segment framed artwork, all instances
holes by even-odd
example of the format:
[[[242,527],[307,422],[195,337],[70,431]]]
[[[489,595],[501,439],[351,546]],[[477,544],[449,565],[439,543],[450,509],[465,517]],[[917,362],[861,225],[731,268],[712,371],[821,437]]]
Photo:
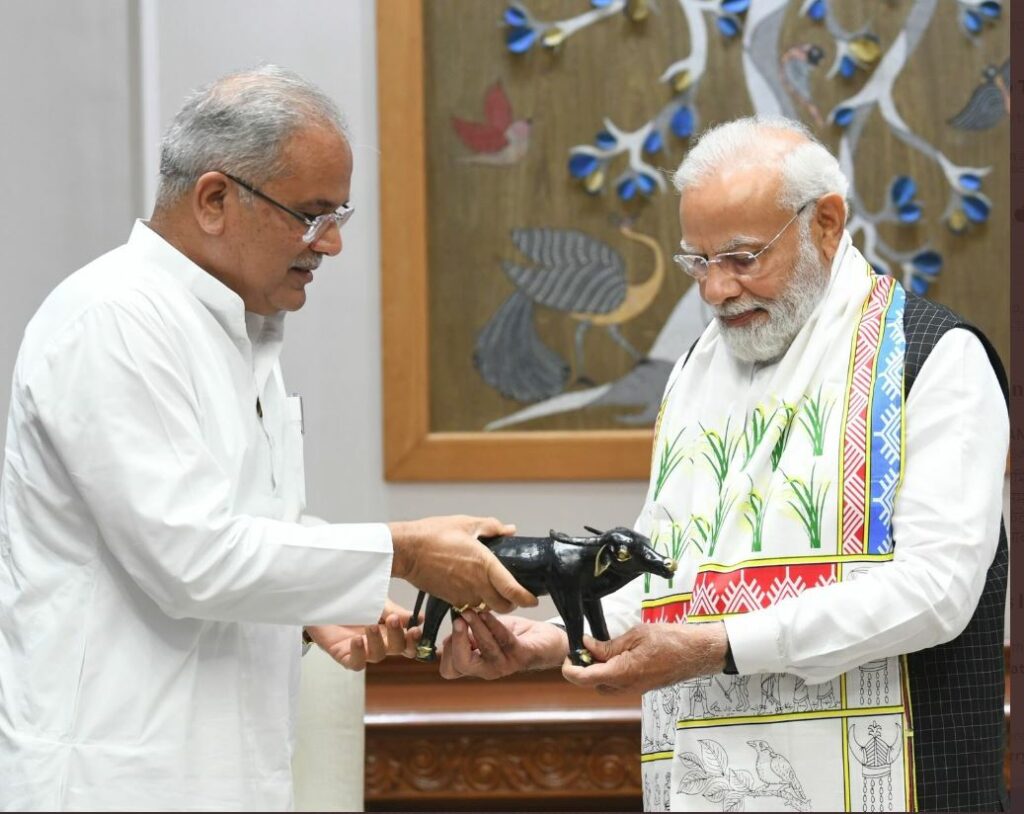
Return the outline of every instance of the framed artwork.
[[[527,0],[521,2],[378,0],[378,22],[385,474],[389,480],[647,479],[653,427],[668,373],[711,318],[696,289],[670,260],[679,239],[678,202],[669,177],[704,127],[746,114],[781,114],[801,121],[837,155],[851,182],[849,232],[878,272],[896,275],[910,289],[951,306],[984,329],[1006,359],[1009,346],[1009,254],[1009,33],[1003,0],[893,0],[884,3],[805,0]]]

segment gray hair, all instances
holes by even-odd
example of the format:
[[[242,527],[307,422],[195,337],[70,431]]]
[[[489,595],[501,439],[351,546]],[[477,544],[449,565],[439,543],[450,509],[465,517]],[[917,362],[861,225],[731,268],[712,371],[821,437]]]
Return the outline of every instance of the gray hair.
[[[673,184],[681,194],[712,173],[726,166],[763,166],[780,172],[782,181],[778,202],[783,208],[795,210],[805,203],[835,192],[843,198],[845,207],[849,183],[837,160],[802,123],[780,116],[751,116],[723,123],[704,132],[696,144],[687,154],[673,176]],[[801,140],[782,155],[780,168],[779,152],[780,140],[772,137],[773,133],[779,136],[797,136]],[[807,211],[801,221],[808,222],[813,211]]]
[[[286,170],[281,161],[281,149],[287,139],[298,130],[312,126],[324,126],[335,130],[348,141],[347,128],[337,107],[323,92],[295,73],[276,65],[268,64],[253,69],[227,75],[193,92],[176,115],[161,141],[160,180],[156,202],[157,209],[172,203],[188,192],[203,173],[216,170],[231,173],[257,186]]]

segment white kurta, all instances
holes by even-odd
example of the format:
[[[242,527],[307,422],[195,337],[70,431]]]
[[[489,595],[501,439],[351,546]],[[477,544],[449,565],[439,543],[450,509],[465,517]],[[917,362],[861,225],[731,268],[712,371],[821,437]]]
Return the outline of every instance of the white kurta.
[[[70,276],[48,297],[27,328],[15,370],[0,493],[0,809],[283,809],[292,807],[291,742],[303,623],[373,623],[382,609],[391,572],[392,545],[384,524],[303,525],[304,489],[299,401],[284,391],[278,360],[284,315],[264,318],[245,313],[241,299],[139,221],[128,242]]]
[[[841,408],[850,380],[863,392],[875,376],[849,378],[853,331],[886,315],[864,303],[884,290],[846,236],[834,265],[829,291],[781,362],[770,365],[743,364],[727,353],[714,325],[700,340],[688,365],[671,377],[658,442],[685,450],[671,479],[656,475],[636,528],[656,540],[684,541],[674,585],[634,583],[607,602],[613,636],[638,619],[642,598],[647,621],[725,621],[740,677],[700,677],[645,696],[642,732],[646,810],[733,810],[745,800],[758,810],[855,810],[862,795],[876,795],[875,776],[851,767],[844,779],[844,761],[877,725],[877,739],[890,763],[905,754],[902,692],[894,656],[937,645],[958,636],[975,611],[998,538],[1008,423],[1003,395],[980,341],[968,331],[952,330],[938,342],[921,369],[905,406],[904,438],[902,482],[891,505],[892,538],[855,538],[849,549],[850,530],[838,499],[860,475],[843,472],[841,432],[856,426]],[[755,414],[787,421],[780,405],[800,405],[800,417],[809,416],[807,392],[827,406],[820,440],[812,445],[810,418],[797,427],[787,445],[773,428],[764,444],[755,439]],[[785,484],[809,483],[818,503],[818,522],[806,524]],[[904,770],[886,765],[887,800],[902,799]],[[730,450],[727,474],[714,467],[713,440]],[[707,534],[685,536],[700,519]],[[877,374],[883,388],[891,357]],[[858,372],[874,359],[858,354]],[[897,387],[904,374],[900,350]]]

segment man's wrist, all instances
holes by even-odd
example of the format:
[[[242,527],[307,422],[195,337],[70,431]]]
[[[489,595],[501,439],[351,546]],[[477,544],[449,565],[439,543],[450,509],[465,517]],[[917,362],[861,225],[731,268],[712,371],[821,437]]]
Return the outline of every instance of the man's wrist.
[[[410,535],[408,522],[393,522],[387,524],[391,535],[393,555],[392,560],[392,577],[406,579],[411,571],[411,556],[409,541]]]
[[[738,675],[738,671],[732,651],[731,645],[726,634],[726,646],[724,658],[724,664],[722,672],[727,675]]]
[[[535,671],[553,669],[557,668],[563,663],[569,652],[568,634],[564,625],[557,622],[549,622],[549,624],[558,631],[551,636],[551,646],[538,651],[534,657],[527,666],[526,670]]]
[[[709,645],[709,659],[710,673],[721,672],[728,675],[738,675],[732,653],[726,625],[721,621],[709,627],[710,640]]]

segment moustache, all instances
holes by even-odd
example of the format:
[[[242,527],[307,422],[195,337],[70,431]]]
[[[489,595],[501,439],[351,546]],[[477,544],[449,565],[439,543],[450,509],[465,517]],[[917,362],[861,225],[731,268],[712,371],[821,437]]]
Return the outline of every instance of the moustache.
[[[312,258],[300,259],[293,264],[292,268],[294,268],[306,271],[312,271],[318,268],[322,260],[323,259],[319,256]]]
[[[754,297],[752,297],[743,301],[724,304],[715,308],[714,312],[716,316],[727,318],[740,315],[756,308],[760,308],[770,311],[771,302]]]

